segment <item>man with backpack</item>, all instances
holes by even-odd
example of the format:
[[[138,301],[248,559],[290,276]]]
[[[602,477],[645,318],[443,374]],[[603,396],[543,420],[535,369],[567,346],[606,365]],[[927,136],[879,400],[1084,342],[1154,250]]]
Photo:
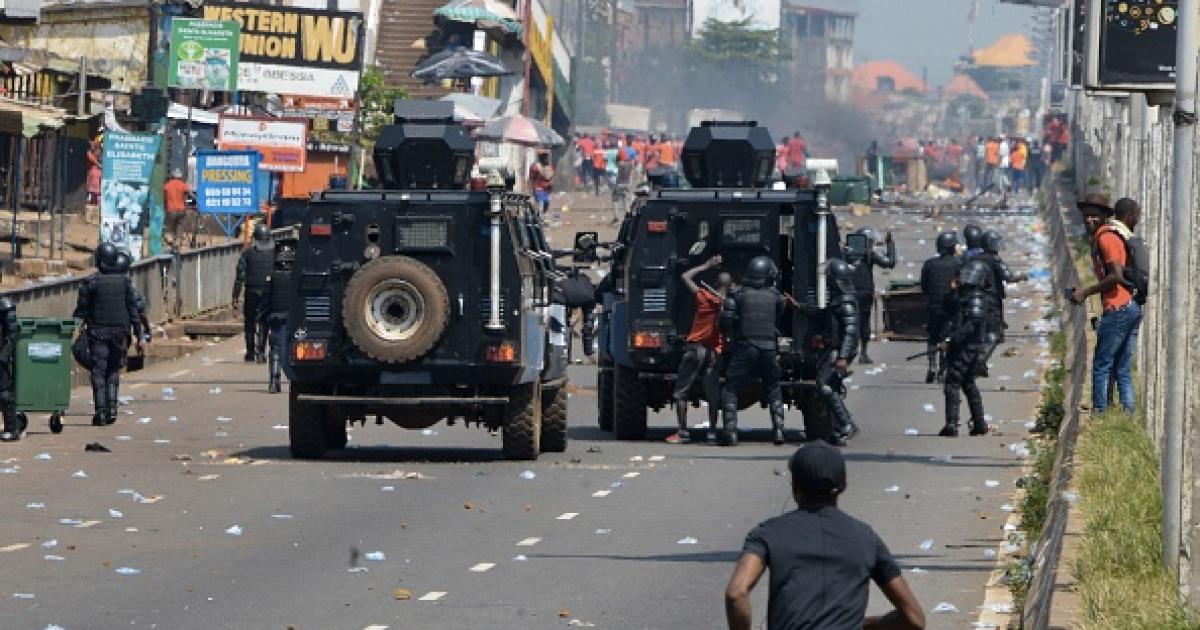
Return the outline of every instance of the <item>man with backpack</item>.
[[[1115,374],[1121,406],[1128,412],[1134,412],[1136,407],[1132,370],[1133,353],[1142,317],[1141,305],[1145,303],[1148,292],[1148,256],[1144,241],[1134,236],[1133,231],[1140,217],[1140,207],[1133,199],[1123,198],[1110,210],[1107,195],[1091,194],[1078,204],[1092,241],[1092,263],[1099,282],[1088,287],[1073,289],[1072,302],[1078,305],[1092,295],[1101,294],[1103,313],[1098,328],[1092,371],[1092,404],[1094,412],[1102,412],[1107,408],[1110,375]]]

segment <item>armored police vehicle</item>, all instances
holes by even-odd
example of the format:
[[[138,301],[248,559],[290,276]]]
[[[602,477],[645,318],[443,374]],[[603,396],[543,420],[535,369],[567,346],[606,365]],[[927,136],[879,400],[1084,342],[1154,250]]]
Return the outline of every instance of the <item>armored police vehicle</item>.
[[[560,452],[566,449],[566,369],[569,340],[564,307],[551,303],[552,284],[561,277],[530,199],[495,185],[484,191],[464,190],[473,159],[474,143],[440,103],[413,102],[381,134],[373,154],[383,190],[326,192],[313,195],[302,226],[293,279],[295,294],[286,329],[285,369],[290,381],[290,444],[294,457],[313,458],[346,445],[348,422],[388,421],[407,429],[424,429],[441,421],[473,423],[501,433],[504,455],[510,459],[536,459],[542,451]]]
[[[833,431],[828,411],[818,396],[815,382],[818,360],[832,347],[833,321],[825,309],[827,301],[823,262],[830,257],[841,257],[837,224],[829,209],[825,188],[775,190],[767,187],[773,170],[774,144],[767,129],[750,122],[706,122],[691,131],[682,151],[682,166],[691,190],[657,190],[635,204],[618,231],[608,278],[601,285],[602,309],[598,323],[598,419],[601,429],[614,431],[618,440],[638,440],[646,435],[648,409],[660,410],[672,403],[673,383],[695,310],[694,298],[683,284],[680,274],[718,254],[724,259],[720,270],[733,273],[735,284],[753,257],[769,256],[780,268],[779,289],[802,305],[789,311],[779,323],[784,401],[803,410],[809,438],[822,437]],[[760,401],[753,390],[740,395],[739,405],[744,408]],[[715,287],[718,269],[700,274],[699,280]],[[692,393],[692,404],[699,404],[700,388]]]

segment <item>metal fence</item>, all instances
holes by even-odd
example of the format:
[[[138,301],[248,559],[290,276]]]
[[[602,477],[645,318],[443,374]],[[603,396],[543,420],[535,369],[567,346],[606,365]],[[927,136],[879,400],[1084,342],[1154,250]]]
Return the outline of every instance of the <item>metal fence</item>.
[[[239,241],[190,251],[176,256],[164,255],[143,260],[132,266],[130,274],[134,285],[146,298],[148,319],[153,322],[194,317],[230,305],[232,300],[232,288],[237,262],[243,247]],[[69,317],[75,306],[79,289],[86,278],[85,274],[77,277],[35,284],[28,287],[2,292],[16,303],[18,316]]]

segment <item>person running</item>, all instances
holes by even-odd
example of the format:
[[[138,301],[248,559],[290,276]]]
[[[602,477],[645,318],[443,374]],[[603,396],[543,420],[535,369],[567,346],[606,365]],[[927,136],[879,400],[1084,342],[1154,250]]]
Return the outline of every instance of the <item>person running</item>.
[[[800,447],[789,461],[792,493],[798,509],[764,522],[747,535],[742,551],[725,591],[726,616],[729,630],[749,630],[754,626],[750,593],[765,572],[770,571],[767,622],[768,630],[800,630],[921,629],[925,627],[924,612],[902,575],[900,567],[879,535],[867,524],[838,509],[837,499],[848,488],[844,457],[837,448],[817,440]],[[866,617],[870,581],[875,583],[895,608],[882,616]]]
[[[714,439],[720,405],[720,381],[718,365],[723,343],[718,324],[718,319],[723,301],[732,285],[732,276],[725,271],[717,274],[717,285],[715,289],[697,281],[696,277],[704,272],[718,268],[723,260],[720,256],[714,256],[704,263],[686,271],[681,276],[683,283],[695,298],[695,311],[691,329],[685,340],[685,350],[681,360],[674,391],[674,400],[679,430],[666,439],[669,444],[690,443],[690,437],[687,421],[687,406],[691,390],[696,383],[702,383],[708,413],[709,429]]]

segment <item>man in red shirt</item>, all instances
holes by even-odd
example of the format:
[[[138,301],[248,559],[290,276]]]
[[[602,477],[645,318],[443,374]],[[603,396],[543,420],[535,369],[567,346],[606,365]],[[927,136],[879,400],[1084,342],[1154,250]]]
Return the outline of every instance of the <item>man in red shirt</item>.
[[[718,322],[722,303],[732,284],[732,277],[726,272],[718,273],[716,289],[696,281],[696,275],[718,267],[722,260],[720,256],[714,256],[704,263],[688,270],[682,274],[683,283],[695,297],[695,312],[676,380],[674,399],[679,431],[665,439],[670,444],[685,444],[690,442],[687,420],[687,406],[692,387],[698,382],[702,384],[708,409],[709,429],[715,439],[720,397],[719,371],[717,365],[723,344]]]
[[[804,171],[806,167],[807,147],[799,131],[796,131],[787,143],[788,151],[788,168],[789,172]]]
[[[1135,413],[1136,405],[1132,369],[1133,356],[1143,312],[1123,272],[1130,263],[1126,246],[1140,218],[1140,207],[1133,199],[1118,200],[1115,209],[1109,207],[1107,194],[1091,194],[1077,204],[1082,214],[1085,225],[1092,238],[1092,262],[1098,282],[1090,287],[1073,289],[1072,302],[1078,305],[1092,295],[1101,294],[1103,312],[1096,333],[1096,342],[1092,367],[1092,406],[1094,412],[1102,412],[1107,408],[1110,376],[1115,375],[1120,402],[1127,412]]]
[[[180,238],[180,233],[186,218],[188,209],[187,198],[191,191],[188,185],[183,179],[182,169],[177,168],[172,170],[170,177],[164,185],[164,201],[165,211],[162,235],[171,234],[171,247],[177,249],[181,247]]]
[[[576,143],[578,153],[581,159],[581,167],[580,182],[585,189],[595,181],[596,177],[596,173],[593,162],[593,155],[596,149],[596,141],[588,134],[584,134]]]

